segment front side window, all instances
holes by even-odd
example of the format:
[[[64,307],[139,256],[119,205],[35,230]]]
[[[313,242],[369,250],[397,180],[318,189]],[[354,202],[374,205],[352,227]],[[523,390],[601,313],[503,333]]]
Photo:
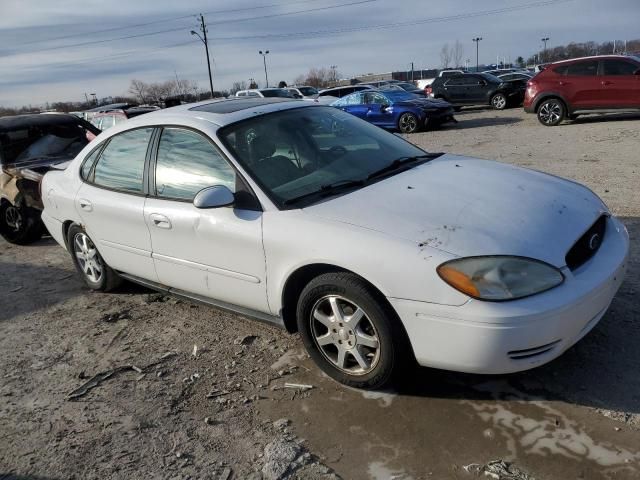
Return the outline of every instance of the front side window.
[[[603,60],[603,74],[609,76],[621,76],[634,75],[635,71],[640,70],[640,66],[623,60]]]
[[[598,65],[598,60],[593,60],[591,61],[587,61],[579,62],[572,64],[568,65],[567,71],[566,75],[573,76],[593,76],[597,75]]]
[[[233,169],[212,144],[202,135],[192,131],[179,128],[164,128],[159,142],[155,176],[156,194],[161,197],[191,201],[199,191],[206,187],[217,185],[223,185],[235,192],[236,175]]]
[[[143,193],[143,176],[146,153],[153,128],[143,128],[125,132],[112,137],[100,156],[95,167],[92,182],[99,186],[134,193]]]
[[[272,200],[281,208],[297,208],[307,201],[319,200],[313,195],[326,193],[328,187],[355,182],[360,189],[369,181],[369,175],[391,165],[394,160],[423,156],[425,152],[406,141],[369,123],[333,107],[314,106],[291,109],[254,117],[222,128],[218,134],[219,138]]]

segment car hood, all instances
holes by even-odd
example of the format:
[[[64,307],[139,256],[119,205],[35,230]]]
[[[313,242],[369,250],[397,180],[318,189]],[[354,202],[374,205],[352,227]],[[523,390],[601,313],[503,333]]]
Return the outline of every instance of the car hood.
[[[411,106],[429,109],[446,108],[452,107],[450,103],[443,100],[438,99],[422,98],[419,97],[414,99],[394,102],[394,106]]]
[[[607,209],[600,199],[586,187],[571,181],[539,172],[496,162],[446,154],[436,159],[348,194],[305,208],[305,212],[322,218],[353,225],[416,242],[419,247],[431,247],[459,256],[508,254],[535,258],[559,267],[565,266],[565,254],[582,235]],[[383,252],[372,252],[372,257]]]

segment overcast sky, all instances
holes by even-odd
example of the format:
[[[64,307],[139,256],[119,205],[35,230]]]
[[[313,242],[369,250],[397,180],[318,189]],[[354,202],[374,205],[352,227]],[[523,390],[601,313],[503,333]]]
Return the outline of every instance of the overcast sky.
[[[513,60],[520,55],[526,58],[541,47],[541,37],[550,37],[549,46],[575,41],[629,39],[640,38],[640,0],[482,0],[233,0],[0,0],[0,106],[15,106],[63,100],[80,101],[88,93],[96,93],[98,97],[127,94],[130,80],[161,81],[179,77],[198,81],[202,88],[209,86],[203,44],[188,32],[198,26],[196,15],[202,11],[208,24],[214,75],[214,89],[228,89],[233,82],[253,78],[264,84],[263,63],[258,50],[270,50],[267,60],[270,84],[282,80],[289,82],[312,67],[336,65],[342,77],[352,77],[362,73],[407,70],[413,60],[416,68],[439,67],[441,45],[459,40],[464,45],[464,58],[475,64],[475,46],[471,39],[481,35],[480,63],[494,63],[497,56]]]

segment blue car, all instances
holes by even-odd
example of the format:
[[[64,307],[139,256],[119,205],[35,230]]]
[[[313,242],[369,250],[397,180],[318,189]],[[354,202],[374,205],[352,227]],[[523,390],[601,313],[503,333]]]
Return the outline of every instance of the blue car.
[[[345,96],[331,104],[333,106],[383,128],[396,129],[404,133],[413,133],[423,129],[434,128],[448,122],[455,122],[453,105],[443,100],[422,98],[408,92],[397,90],[382,91],[378,90],[365,90]]]

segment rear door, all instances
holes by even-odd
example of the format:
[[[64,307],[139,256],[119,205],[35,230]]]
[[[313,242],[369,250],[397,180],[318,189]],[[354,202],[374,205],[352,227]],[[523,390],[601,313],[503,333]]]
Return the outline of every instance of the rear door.
[[[216,185],[224,185],[234,193],[244,188],[243,181],[210,139],[200,132],[178,127],[165,127],[159,137],[156,159],[150,170],[155,173],[150,195],[144,209],[144,216],[150,232],[155,267],[161,283],[180,290],[263,312],[269,312],[266,296],[265,258],[262,240],[262,212],[257,208],[251,209],[239,206],[207,209],[195,208],[193,198],[203,188]]]
[[[601,79],[598,75],[598,59],[592,60],[584,60],[567,65],[566,74],[558,79],[558,85],[560,90],[565,96],[573,110],[582,109],[597,108],[602,106],[603,102],[601,94],[602,90]]]
[[[341,99],[339,104],[339,108],[360,118],[365,119],[367,118],[367,113],[369,108],[367,104],[367,98],[365,98],[365,92],[357,92]]]
[[[455,76],[445,80],[442,88],[444,91],[445,98],[452,103],[465,103],[468,98],[467,90],[470,83],[469,78],[465,76]]]
[[[620,108],[629,107],[640,107],[640,75],[633,75],[640,67],[640,65],[624,59],[601,59],[600,73],[601,93],[600,104],[604,107]]]
[[[76,197],[76,208],[89,235],[96,244],[107,264],[113,268],[152,281],[158,281],[151,256],[151,241],[149,232],[144,219],[144,207],[146,198],[145,173],[149,142],[154,128],[139,128],[115,135],[108,142],[91,168],[84,173],[85,180]]]

